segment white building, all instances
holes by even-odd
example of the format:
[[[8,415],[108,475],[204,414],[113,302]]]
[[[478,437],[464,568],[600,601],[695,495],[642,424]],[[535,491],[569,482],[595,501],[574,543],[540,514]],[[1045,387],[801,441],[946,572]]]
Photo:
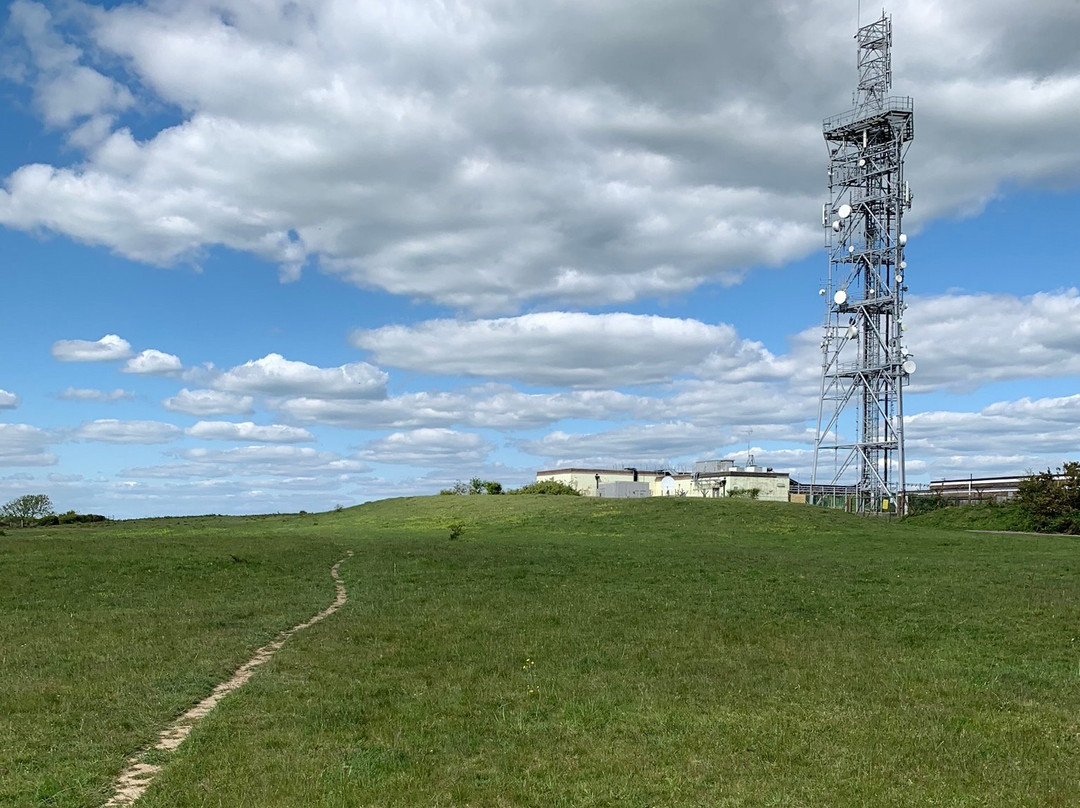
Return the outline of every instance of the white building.
[[[787,502],[789,498],[790,475],[753,465],[739,467],[729,460],[695,462],[693,473],[675,473],[663,470],[578,468],[567,468],[539,471],[536,475],[536,481],[551,480],[563,482],[586,496],[643,496],[646,484],[649,496],[690,496],[711,498],[729,496],[750,496],[738,493],[757,489],[756,499]]]

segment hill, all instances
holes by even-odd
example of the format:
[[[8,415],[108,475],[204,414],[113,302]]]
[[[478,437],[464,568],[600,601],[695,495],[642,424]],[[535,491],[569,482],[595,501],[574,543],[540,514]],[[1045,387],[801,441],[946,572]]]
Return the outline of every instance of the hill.
[[[721,500],[474,496],[391,500],[319,515],[154,520],[43,529],[0,538],[0,675],[6,712],[0,731],[0,805],[100,806],[124,760],[273,636],[324,608],[334,596],[328,567],[352,549],[341,570],[351,598],[336,615],[293,637],[246,687],[228,698],[172,754],[139,806],[672,805],[1074,805],[1079,800],[1080,545],[1072,538],[989,535],[866,519],[799,506]]]

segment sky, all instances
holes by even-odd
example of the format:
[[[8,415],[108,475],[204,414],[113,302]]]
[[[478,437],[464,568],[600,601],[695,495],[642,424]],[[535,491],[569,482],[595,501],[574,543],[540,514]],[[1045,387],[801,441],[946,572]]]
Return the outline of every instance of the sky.
[[[882,12],[851,0],[737,3],[730,0],[483,0],[39,2],[16,0],[7,5],[0,40],[0,265],[6,294],[0,336],[0,500],[46,492],[56,508],[123,518],[159,515],[316,511],[385,497],[433,493],[473,476],[521,486],[542,470],[573,465],[688,469],[698,459],[748,458],[808,482],[816,424],[827,264],[820,214],[827,187],[822,119],[849,109],[856,80],[854,30]],[[913,96],[916,134],[905,163],[914,203],[905,219],[908,344],[919,366],[904,396],[908,481],[1018,474],[1080,459],[1080,245],[1080,1],[894,1],[886,8],[893,20],[893,94]]]

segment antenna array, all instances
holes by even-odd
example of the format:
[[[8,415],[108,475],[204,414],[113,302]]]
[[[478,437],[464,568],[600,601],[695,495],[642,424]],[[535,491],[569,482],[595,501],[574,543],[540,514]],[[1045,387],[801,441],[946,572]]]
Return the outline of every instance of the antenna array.
[[[905,483],[902,391],[916,365],[903,343],[907,261],[903,259],[907,239],[902,228],[902,216],[911,206],[911,194],[904,179],[904,159],[913,134],[913,103],[910,97],[889,96],[892,80],[891,54],[892,34],[891,18],[883,13],[880,19],[858,28],[858,80],[853,109],[824,121],[823,132],[829,151],[829,199],[822,211],[829,257],[828,281],[824,294],[827,307],[822,344],[822,377],[810,496],[827,456],[831,455],[830,487],[854,480],[852,509],[862,513],[903,512]]]

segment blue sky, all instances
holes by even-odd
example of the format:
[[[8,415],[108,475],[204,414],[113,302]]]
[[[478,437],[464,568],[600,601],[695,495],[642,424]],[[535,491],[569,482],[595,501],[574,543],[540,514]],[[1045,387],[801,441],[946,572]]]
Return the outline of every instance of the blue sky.
[[[286,512],[438,490],[473,475],[519,486],[541,469],[570,464],[689,466],[696,459],[755,455],[757,461],[808,479],[820,367],[821,283],[827,268],[820,222],[827,165],[820,120],[848,108],[854,83],[856,3],[632,2],[589,0],[543,7],[517,2],[248,2],[38,3],[19,0],[7,6],[0,63],[0,255],[7,299],[0,334],[8,348],[0,365],[0,499],[47,492],[57,507],[127,517],[164,514]],[[909,340],[919,365],[906,398],[909,480],[1009,474],[1056,465],[1080,455],[1080,297],[1075,288],[1080,190],[1080,6],[1061,0],[1023,9],[1007,2],[934,4],[913,1],[890,4],[894,25],[894,92],[915,98],[916,134],[906,166],[916,200],[908,218]]]

